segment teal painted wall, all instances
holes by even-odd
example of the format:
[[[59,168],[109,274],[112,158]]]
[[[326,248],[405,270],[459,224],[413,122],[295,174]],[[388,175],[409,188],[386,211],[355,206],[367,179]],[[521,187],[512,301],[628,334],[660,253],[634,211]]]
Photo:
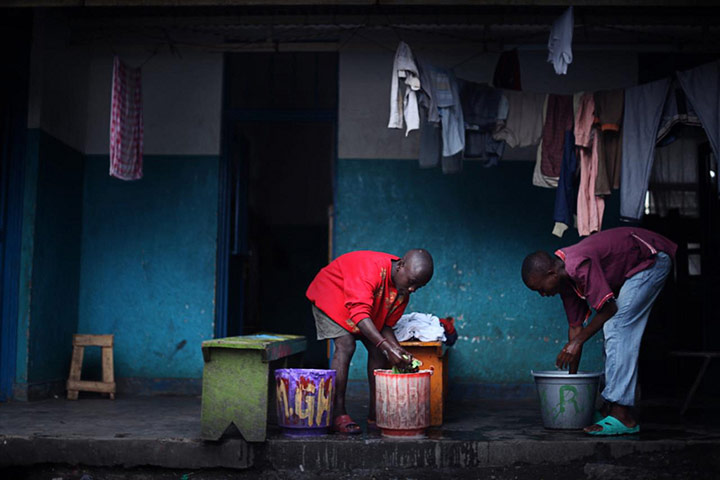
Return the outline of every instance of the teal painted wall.
[[[380,250],[400,255],[409,248],[422,247],[431,251],[435,261],[435,275],[428,285],[412,296],[407,312],[418,311],[455,317],[460,339],[450,351],[450,376],[455,382],[500,385],[532,383],[531,370],[554,369],[554,360],[567,338],[567,324],[560,298],[542,298],[525,287],[520,278],[521,263],[526,254],[539,249],[550,251],[578,241],[577,233],[567,232],[562,240],[551,234],[555,191],[532,186],[532,162],[504,162],[495,168],[484,168],[476,162],[466,162],[463,173],[456,175],[443,175],[439,169],[420,170],[415,160],[392,160],[339,159],[337,166],[337,185],[335,239],[335,255],[359,249]],[[600,334],[584,348],[581,370],[595,370],[602,367]],[[358,346],[351,368],[350,379],[365,379],[366,350]],[[616,225],[620,200],[616,194],[608,203],[604,228]]]
[[[82,225],[82,190],[84,159],[82,154],[40,130],[29,130],[28,137],[23,224],[23,240],[21,266],[20,309],[16,382],[24,385],[66,380],[71,348],[71,338],[77,324],[80,263],[80,244]]]
[[[115,333],[115,373],[117,378],[201,378],[203,365],[200,342],[213,337],[216,254],[219,158],[215,156],[144,156],[144,179],[127,182],[108,177],[108,156],[87,156],[86,163],[83,206],[83,222],[78,331],[85,333]]]

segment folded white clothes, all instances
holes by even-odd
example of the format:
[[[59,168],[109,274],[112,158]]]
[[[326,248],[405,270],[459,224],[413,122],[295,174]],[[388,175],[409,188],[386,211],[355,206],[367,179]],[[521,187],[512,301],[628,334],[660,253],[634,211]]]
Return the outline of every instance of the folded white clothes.
[[[394,333],[398,341],[406,341],[414,338],[420,341],[446,341],[445,331],[437,316],[426,313],[413,312],[408,314],[404,314],[393,327]]]

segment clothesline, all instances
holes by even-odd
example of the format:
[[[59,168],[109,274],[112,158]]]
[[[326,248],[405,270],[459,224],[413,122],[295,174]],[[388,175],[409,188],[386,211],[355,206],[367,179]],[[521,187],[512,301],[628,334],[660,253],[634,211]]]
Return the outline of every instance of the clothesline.
[[[421,167],[442,166],[443,173],[462,172],[462,159],[481,158],[487,166],[497,165],[505,147],[538,145],[533,181],[534,185],[558,189],[554,216],[556,223],[553,233],[559,236],[572,224],[573,213],[577,212],[578,232],[583,236],[601,229],[604,212],[604,198],[614,189],[621,189],[621,217],[636,220],[642,217],[656,143],[666,137],[676,123],[704,127],[716,158],[720,144],[720,120],[714,110],[720,101],[720,60],[676,74],[672,77],[623,89],[579,92],[573,95],[543,94],[522,91],[517,58],[509,62],[509,71],[499,76],[496,66],[495,87],[457,79],[451,71],[434,66],[415,58],[408,44],[400,41],[393,66],[389,128],[407,128],[406,133],[420,129],[420,148],[419,163]],[[508,84],[497,85],[503,78],[516,79]]]
[[[529,39],[545,37],[549,33],[550,24],[537,26],[538,31],[500,36],[487,36],[484,32],[481,38],[444,31],[440,29],[458,27],[451,25],[433,25],[425,28],[392,23],[389,19],[385,25],[367,25],[370,13],[362,21],[355,25],[345,25],[337,24],[329,25],[343,32],[351,32],[349,37],[343,40],[335,47],[335,51],[342,51],[354,36],[362,38],[388,51],[396,51],[393,47],[360,33],[364,30],[393,30],[398,40],[405,41],[405,33],[418,33],[455,40],[467,44],[478,44],[483,49],[471,58],[484,54],[498,54],[510,48],[523,48]],[[139,31],[138,35],[156,43],[216,52],[246,51],[262,43],[268,43],[267,37],[260,40],[221,42],[205,42],[170,39],[164,34],[160,36]],[[641,35],[649,39],[664,40],[663,44],[686,45],[695,41],[691,36],[677,37],[663,33],[651,33],[640,29],[602,23],[583,22],[574,24],[574,30],[601,29]],[[328,30],[304,31],[293,38],[271,41],[273,43],[313,41],[320,39],[327,39]],[[105,32],[101,32],[92,39],[102,38],[109,46],[112,42],[112,36]],[[115,48],[111,46],[112,53],[116,54]],[[577,46],[582,47],[583,43],[578,41]],[[487,24],[481,27],[486,30]],[[287,28],[303,28],[292,26]]]

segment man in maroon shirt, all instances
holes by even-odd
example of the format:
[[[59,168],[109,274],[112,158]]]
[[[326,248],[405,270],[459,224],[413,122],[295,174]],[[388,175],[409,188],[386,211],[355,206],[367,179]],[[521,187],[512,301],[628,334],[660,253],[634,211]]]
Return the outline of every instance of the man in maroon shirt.
[[[665,237],[644,229],[633,227],[622,227],[599,232],[587,237],[575,245],[557,250],[554,257],[542,251],[527,255],[522,266],[522,278],[527,287],[543,296],[561,295],[569,324],[568,341],[556,358],[556,367],[569,369],[570,373],[577,373],[584,343],[602,328],[604,336],[606,386],[601,394],[606,402],[602,420],[585,428],[585,432],[594,435],[614,435],[636,433],[640,430],[630,411],[634,404],[640,343],[651,308],[660,291],[671,268],[677,246]],[[592,308],[597,314],[584,326],[591,313]]]
[[[368,422],[375,422],[375,381],[373,371],[379,368],[387,368],[389,364],[405,367],[411,363],[412,356],[399,345],[392,328],[402,315],[408,303],[409,295],[429,282],[433,273],[433,261],[429,253],[421,248],[408,251],[402,258],[385,253],[368,251],[350,252],[337,258],[319,272],[305,294],[311,302],[316,325],[318,340],[332,339],[334,343],[334,352],[330,368],[336,370],[336,388],[334,398],[334,430],[343,433],[360,433],[360,426],[349,417],[345,405],[345,396],[349,366],[356,347],[356,340],[362,341],[368,352],[367,372],[370,392]]]

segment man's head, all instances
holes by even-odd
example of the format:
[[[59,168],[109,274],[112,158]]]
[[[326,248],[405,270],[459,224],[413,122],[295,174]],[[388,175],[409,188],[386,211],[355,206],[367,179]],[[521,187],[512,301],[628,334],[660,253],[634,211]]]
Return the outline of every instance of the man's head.
[[[564,272],[563,262],[544,251],[538,251],[528,255],[524,260],[522,266],[522,279],[526,286],[532,290],[537,292],[542,296],[554,296],[559,292],[565,277]]]
[[[395,263],[392,272],[392,281],[400,294],[406,295],[414,292],[428,283],[432,277],[433,273],[433,260],[429,252],[423,249],[412,249],[405,253],[403,257]]]

